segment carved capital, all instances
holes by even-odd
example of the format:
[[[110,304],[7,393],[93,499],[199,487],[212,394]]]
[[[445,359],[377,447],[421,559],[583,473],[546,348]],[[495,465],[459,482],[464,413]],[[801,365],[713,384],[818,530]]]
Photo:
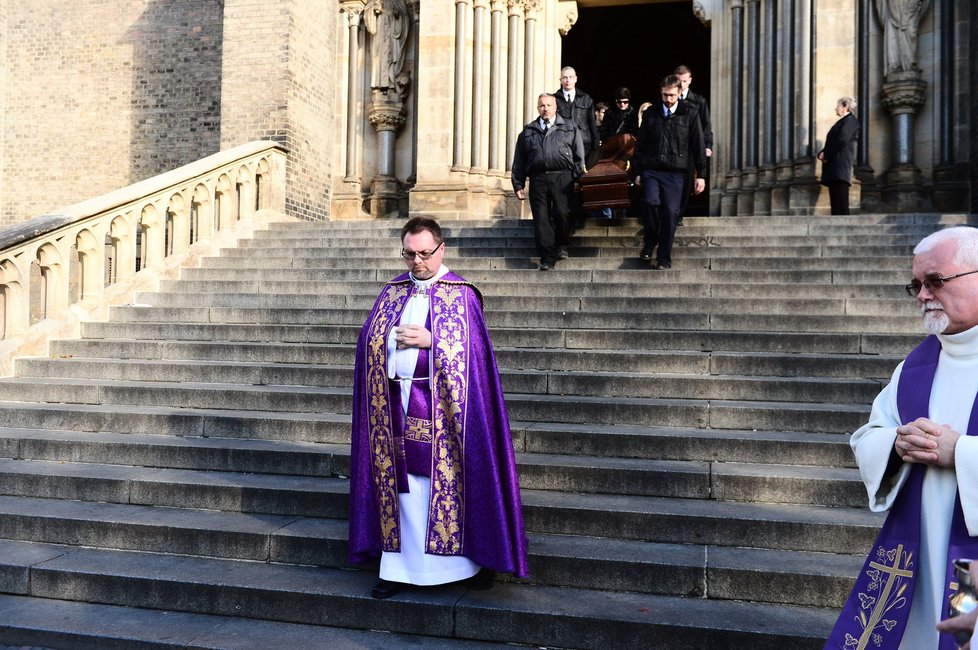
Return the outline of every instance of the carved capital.
[[[882,96],[881,101],[884,107],[893,115],[906,113],[915,114],[922,108],[926,101],[927,82],[919,78],[916,74],[910,75],[904,75],[890,74],[882,85]]]
[[[344,0],[340,5],[341,12],[347,15],[348,26],[359,26],[365,6],[365,2],[362,0]]]
[[[373,90],[372,99],[368,115],[368,119],[378,132],[383,131],[392,131],[397,132],[405,122],[406,105],[398,98],[396,93]]]
[[[558,2],[558,10],[557,15],[558,23],[557,27],[561,37],[566,36],[577,21],[579,16],[578,11],[577,2],[573,0],[568,1],[562,1]]]
[[[510,16],[522,16],[524,9],[524,4],[523,0],[507,0],[508,14]]]
[[[490,3],[489,0],[472,0],[473,4],[473,8],[477,10],[480,9],[484,9],[488,8]]]
[[[542,12],[543,8],[543,4],[542,0],[524,0],[524,12],[527,18],[536,18],[538,14]]]
[[[507,4],[506,0],[490,0],[490,7],[491,13],[502,13],[507,8]]]

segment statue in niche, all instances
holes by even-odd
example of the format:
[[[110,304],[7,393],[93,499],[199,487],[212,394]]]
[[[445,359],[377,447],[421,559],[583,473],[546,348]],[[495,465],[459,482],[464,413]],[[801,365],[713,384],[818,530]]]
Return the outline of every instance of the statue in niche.
[[[365,28],[371,36],[371,69],[370,84],[372,89],[387,92],[392,89],[396,92],[398,99],[403,101],[410,81],[410,74],[404,70],[407,54],[406,46],[411,24],[411,15],[405,0],[369,0],[364,10]]]
[[[917,72],[916,62],[918,30],[920,23],[930,6],[930,0],[875,0],[876,9],[882,26],[884,39],[883,56],[884,75],[888,75],[894,72]]]

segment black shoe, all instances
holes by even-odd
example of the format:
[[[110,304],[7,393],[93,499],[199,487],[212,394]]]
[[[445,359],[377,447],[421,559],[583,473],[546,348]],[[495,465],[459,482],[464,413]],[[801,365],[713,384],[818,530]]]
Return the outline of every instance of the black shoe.
[[[653,248],[646,246],[641,250],[640,258],[647,261],[651,259]]]
[[[401,584],[381,579],[373,588],[371,591],[371,597],[377,599],[384,599],[392,597],[401,591],[402,586]]]
[[[557,249],[557,259],[560,260],[566,259],[570,256],[566,248],[561,247]]]
[[[554,268],[554,264],[553,263],[545,262],[541,262],[538,269],[540,271],[548,271],[553,269]]]
[[[481,569],[479,573],[465,581],[466,585],[471,589],[477,591],[483,591],[491,589],[494,583],[495,577],[495,572],[489,569]]]
[[[650,265],[653,270],[666,270],[671,268],[671,264],[665,263],[656,262]]]
[[[684,224],[683,220],[681,217],[677,222],[677,227],[685,225]]]

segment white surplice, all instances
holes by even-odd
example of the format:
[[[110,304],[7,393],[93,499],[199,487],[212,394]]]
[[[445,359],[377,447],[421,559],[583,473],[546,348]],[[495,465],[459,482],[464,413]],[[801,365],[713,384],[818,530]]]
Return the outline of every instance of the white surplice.
[[[409,493],[399,493],[401,552],[382,552],[379,577],[386,580],[417,585],[436,585],[466,579],[478,573],[480,567],[464,556],[445,556],[426,554],[424,548],[430,497],[430,478],[408,474]],[[406,417],[412,383],[418,358],[418,348],[397,349],[395,332],[393,328],[388,337],[388,375],[391,379],[400,378],[402,417]],[[434,276],[427,280],[417,280],[412,276],[413,290],[399,321],[400,326],[414,324],[425,326],[428,316],[430,301],[428,292],[435,281],[450,271],[443,264]]]
[[[948,607],[944,599],[944,581],[951,558],[946,557],[956,491],[960,492],[962,506],[969,535],[978,535],[978,437],[966,437],[972,406],[978,393],[978,326],[967,331],[951,335],[939,335],[942,347],[929,402],[929,417],[938,423],[949,425],[962,435],[955,448],[955,469],[928,468],[923,482],[921,498],[921,545],[918,557],[918,574],[907,627],[899,648],[909,650],[937,648],[939,635],[935,627]],[[896,428],[901,424],[897,406],[897,388],[903,364],[895,370],[890,383],[875,399],[869,422],[852,435],[850,443],[854,451],[862,479],[867,488],[871,510],[877,512],[888,511],[908,476],[911,467],[905,463],[896,475],[884,483],[883,477],[896,437]]]

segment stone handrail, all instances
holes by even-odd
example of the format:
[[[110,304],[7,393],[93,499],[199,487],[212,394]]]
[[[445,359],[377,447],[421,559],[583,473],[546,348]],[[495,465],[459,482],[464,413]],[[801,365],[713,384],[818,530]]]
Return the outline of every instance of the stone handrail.
[[[171,171],[26,222],[0,230],[0,376],[11,375],[15,355],[46,354],[46,342],[53,337],[78,336],[80,319],[106,319],[109,305],[130,302],[135,291],[155,290],[163,278],[174,277],[179,269],[251,232],[269,221],[285,219],[285,151],[277,142],[257,141],[220,152]]]

